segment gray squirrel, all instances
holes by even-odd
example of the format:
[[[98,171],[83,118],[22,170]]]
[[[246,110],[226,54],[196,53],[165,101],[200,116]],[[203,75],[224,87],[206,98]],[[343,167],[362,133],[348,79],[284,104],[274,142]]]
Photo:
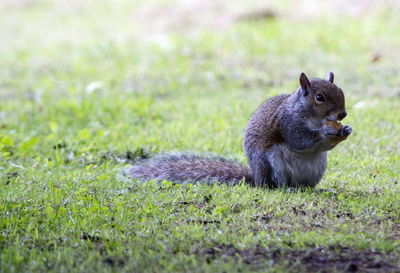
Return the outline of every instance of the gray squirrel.
[[[292,95],[282,95],[270,98],[261,105],[249,120],[244,137],[244,145],[249,167],[232,160],[228,160],[218,156],[203,156],[188,154],[165,154],[139,161],[127,170],[127,174],[132,178],[142,180],[167,180],[180,183],[187,182],[198,182],[211,183],[218,182],[230,184],[236,184],[243,180],[253,186],[273,188],[286,187],[290,188],[303,187],[313,187],[321,180],[327,165],[327,152],[349,136],[352,132],[352,128],[348,125],[343,126],[338,122],[346,117],[345,100],[342,90],[334,84],[334,73],[329,72],[326,79],[308,79],[304,72],[299,76],[300,86]]]

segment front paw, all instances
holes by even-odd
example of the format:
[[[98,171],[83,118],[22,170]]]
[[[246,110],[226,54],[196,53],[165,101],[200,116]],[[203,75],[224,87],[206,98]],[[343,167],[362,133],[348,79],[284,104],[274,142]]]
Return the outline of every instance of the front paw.
[[[347,137],[352,133],[352,129],[351,126],[347,125],[345,125],[339,130],[338,135],[340,136]]]
[[[331,126],[324,125],[321,130],[321,132],[322,136],[326,138],[331,137],[333,137],[337,135],[338,133],[338,131],[334,128]]]

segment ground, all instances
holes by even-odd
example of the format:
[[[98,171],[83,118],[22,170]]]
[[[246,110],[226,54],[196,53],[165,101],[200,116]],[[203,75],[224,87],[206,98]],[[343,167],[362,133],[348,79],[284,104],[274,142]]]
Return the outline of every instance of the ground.
[[[254,1],[245,3],[238,1],[155,1],[151,3],[124,0],[103,2],[93,1],[8,1],[0,2],[0,272],[211,272],[332,272],[337,271],[400,272],[400,121],[400,28],[399,5],[390,1],[296,1]],[[309,77],[324,77],[329,70],[335,72],[335,81],[345,92],[348,117],[342,122],[353,126],[353,134],[329,153],[327,171],[317,188],[303,191],[269,190],[240,185],[235,187],[220,185],[177,185],[167,181],[147,184],[126,179],[121,171],[140,158],[167,151],[188,151],[217,154],[247,162],[242,148],[243,132],[248,118],[264,100],[274,95],[291,92],[297,88],[300,72],[306,72]]]

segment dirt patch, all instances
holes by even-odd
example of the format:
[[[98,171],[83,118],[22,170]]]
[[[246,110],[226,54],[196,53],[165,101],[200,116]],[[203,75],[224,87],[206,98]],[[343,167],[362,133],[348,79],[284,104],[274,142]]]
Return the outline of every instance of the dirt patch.
[[[188,223],[199,224],[205,225],[214,224],[221,224],[221,221],[217,220],[213,220],[197,219],[192,219],[187,221]]]
[[[83,157],[78,158],[84,165],[95,164],[99,165],[105,162],[110,161],[108,162],[125,163],[134,164],[138,161],[145,159],[150,158],[153,152],[146,148],[142,148],[140,147],[135,150],[129,150],[123,153],[120,153],[112,151],[99,152],[98,156],[93,159],[88,160],[87,157],[81,156]],[[74,158],[68,158],[69,162]],[[71,152],[74,153],[76,152]]]
[[[274,214],[270,214],[266,213],[267,214],[258,215],[250,219],[253,221],[257,221],[261,222],[265,224],[271,222],[271,221],[274,217]]]
[[[97,235],[92,235],[86,232],[83,232],[81,236],[81,240],[95,242],[95,243],[100,242],[106,241],[108,240],[104,239],[101,237]]]
[[[104,265],[111,267],[122,267],[126,264],[125,263],[123,259],[119,257],[115,257],[109,256],[110,257],[106,257],[103,261]]]
[[[7,179],[6,177],[5,185],[7,185],[12,181],[18,178],[19,177],[19,173],[15,171],[13,172],[11,172],[7,174]]]
[[[139,147],[135,150],[129,151],[131,150],[129,150],[124,153],[117,153],[112,151],[102,152],[98,156],[97,160],[99,163],[103,163],[105,161],[114,161],[120,163],[128,163],[133,164],[140,160],[149,158],[152,152],[148,150],[149,149]],[[89,161],[91,164],[93,163]]]
[[[395,264],[400,261],[392,255],[385,255],[380,252],[371,250],[363,250],[361,251],[349,248],[341,247],[319,248],[315,248],[308,250],[280,249],[278,248],[272,249],[257,245],[251,248],[239,249],[231,244],[220,244],[210,248],[196,249],[192,251],[193,254],[200,255],[206,259],[208,263],[216,262],[222,260],[234,259],[237,262],[240,258],[243,263],[251,265],[257,269],[264,268],[273,264],[286,264],[289,268],[298,269],[302,268],[310,272],[332,272],[336,271],[359,272],[400,272],[400,268]]]

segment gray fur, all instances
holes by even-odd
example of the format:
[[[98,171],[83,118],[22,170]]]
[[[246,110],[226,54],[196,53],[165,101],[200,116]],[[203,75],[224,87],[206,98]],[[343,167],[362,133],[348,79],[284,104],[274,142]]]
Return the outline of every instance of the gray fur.
[[[208,183],[223,182],[229,184],[236,184],[244,180],[249,183],[252,181],[251,170],[238,162],[232,160],[228,160],[218,156],[202,156],[190,154],[178,153],[180,154],[163,154],[150,159],[144,160],[134,165],[129,169],[127,171],[129,176],[133,178],[147,180],[167,180],[177,182],[197,182],[199,181]]]
[[[268,158],[271,165],[272,173],[271,175],[273,183],[278,187],[292,187],[307,186],[314,187],[322,177],[327,165],[327,154],[325,151],[311,156],[297,153],[291,150],[285,145],[274,145],[268,152]]]

